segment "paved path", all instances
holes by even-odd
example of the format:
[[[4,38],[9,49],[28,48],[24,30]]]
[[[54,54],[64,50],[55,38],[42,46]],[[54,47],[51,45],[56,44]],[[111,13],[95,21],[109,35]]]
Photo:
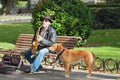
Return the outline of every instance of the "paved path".
[[[88,78],[86,76],[88,73],[85,71],[75,70],[70,73],[70,78],[65,78],[64,76],[64,72],[63,68],[59,69],[61,68],[56,68],[52,71],[54,72],[50,72],[48,73],[41,71],[43,72],[39,72],[32,75],[28,75],[22,72],[18,71],[17,71],[13,74],[0,74],[0,80],[117,80],[120,76],[120,74],[116,75],[108,74],[106,74],[95,72],[92,73],[92,77]],[[47,66],[47,69],[50,69],[51,67],[48,68]]]
[[[18,23],[27,22],[31,22],[32,18],[31,14],[15,14],[17,15],[13,14],[15,15],[0,15],[0,24],[3,23]]]

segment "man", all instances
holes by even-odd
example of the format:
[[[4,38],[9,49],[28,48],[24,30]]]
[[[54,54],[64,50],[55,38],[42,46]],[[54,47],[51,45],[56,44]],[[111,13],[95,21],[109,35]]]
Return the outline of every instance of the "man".
[[[33,73],[38,70],[39,67],[44,56],[44,55],[49,53],[49,51],[47,47],[49,47],[56,42],[56,39],[57,35],[55,29],[51,26],[52,20],[50,17],[51,16],[46,16],[41,19],[42,24],[40,30],[38,39],[37,39],[39,43],[37,50],[37,56],[33,58],[30,57],[32,56],[31,49],[27,50],[23,53],[25,57],[31,65],[31,68],[30,73]],[[33,40],[35,39],[34,37]]]

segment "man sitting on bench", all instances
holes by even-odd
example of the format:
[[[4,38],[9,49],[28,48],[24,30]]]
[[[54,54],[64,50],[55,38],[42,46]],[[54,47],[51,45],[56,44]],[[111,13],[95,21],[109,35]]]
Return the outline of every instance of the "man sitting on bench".
[[[52,20],[50,17],[51,16],[46,16],[41,19],[42,24],[39,32],[39,38],[38,36],[37,40],[39,43],[38,47],[37,48],[37,53],[36,51],[37,55],[38,56],[32,57],[31,58],[32,54],[32,49],[27,50],[23,52],[23,54],[28,61],[31,65],[31,70],[27,72],[29,72],[31,74],[38,70],[40,65],[41,65],[41,62],[44,56],[49,53],[49,51],[47,47],[49,47],[56,42],[57,35],[55,29],[51,26]],[[35,38],[34,36],[34,38],[33,41]],[[36,37],[36,34],[35,35]]]

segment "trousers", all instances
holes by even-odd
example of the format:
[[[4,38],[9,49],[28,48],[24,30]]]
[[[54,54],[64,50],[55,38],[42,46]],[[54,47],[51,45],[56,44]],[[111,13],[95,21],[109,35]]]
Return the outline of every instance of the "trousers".
[[[44,48],[37,51],[37,56],[35,58],[31,58],[32,53],[31,49],[29,49],[25,51],[24,52],[23,54],[28,61],[31,65],[31,72],[32,72],[36,71],[39,67],[43,58],[44,58],[45,54],[49,54],[49,50],[46,48]]]

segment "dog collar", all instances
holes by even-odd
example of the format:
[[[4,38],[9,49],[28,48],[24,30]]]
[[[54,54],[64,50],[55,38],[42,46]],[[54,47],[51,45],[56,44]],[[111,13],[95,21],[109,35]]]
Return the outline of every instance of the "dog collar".
[[[61,55],[63,53],[65,49],[64,49],[57,55]]]
[[[63,49],[57,56],[55,60],[56,63],[57,59],[58,61],[60,56],[61,56],[65,49]]]

